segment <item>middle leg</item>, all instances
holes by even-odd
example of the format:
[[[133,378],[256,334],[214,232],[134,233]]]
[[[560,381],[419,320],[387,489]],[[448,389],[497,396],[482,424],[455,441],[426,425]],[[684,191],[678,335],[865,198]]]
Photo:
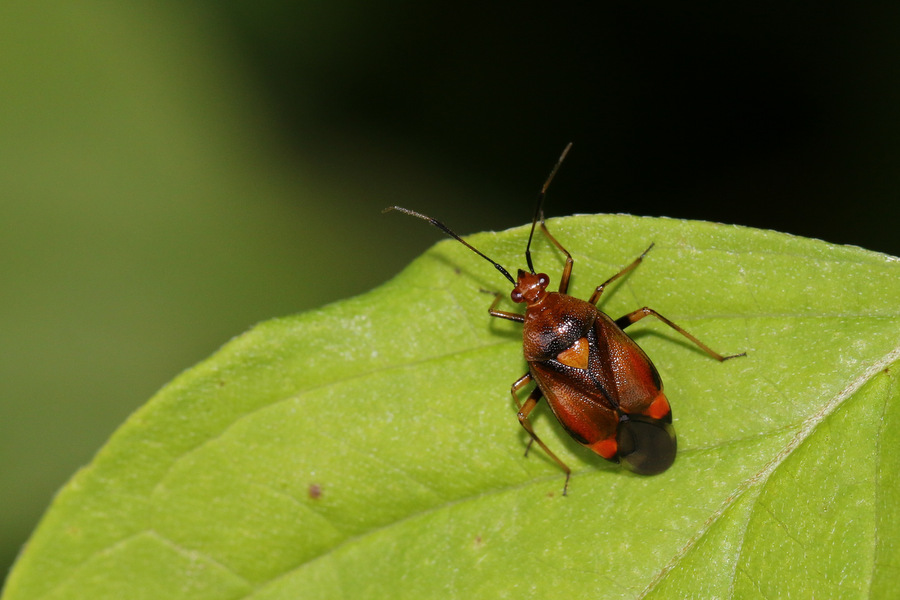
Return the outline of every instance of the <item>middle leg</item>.
[[[700,348],[707,354],[713,358],[721,362],[737,357],[746,356],[746,352],[732,355],[722,355],[714,351],[694,336],[681,327],[651,308],[644,307],[619,318],[615,322],[618,327],[623,330],[630,325],[648,316],[653,316],[676,331],[681,334]]]
[[[535,407],[543,395],[543,393],[539,387],[534,388],[524,403],[520,403],[518,399],[517,392],[532,381],[532,376],[528,372],[511,385],[511,393],[518,408],[517,418],[522,426],[528,433],[531,437],[531,441],[537,443],[549,457],[553,459],[566,473],[566,479],[564,484],[563,495],[567,495],[567,490],[569,481],[571,474],[571,469],[558,457],[557,457],[535,433],[528,417]],[[529,442],[529,449],[531,442]]]

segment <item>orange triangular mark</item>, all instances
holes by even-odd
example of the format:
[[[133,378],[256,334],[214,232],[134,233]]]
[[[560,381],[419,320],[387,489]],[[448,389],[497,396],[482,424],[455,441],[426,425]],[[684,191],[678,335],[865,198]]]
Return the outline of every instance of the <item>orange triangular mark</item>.
[[[587,338],[584,337],[579,339],[569,348],[557,355],[556,359],[561,363],[570,367],[584,370],[587,369],[589,360],[589,344]]]

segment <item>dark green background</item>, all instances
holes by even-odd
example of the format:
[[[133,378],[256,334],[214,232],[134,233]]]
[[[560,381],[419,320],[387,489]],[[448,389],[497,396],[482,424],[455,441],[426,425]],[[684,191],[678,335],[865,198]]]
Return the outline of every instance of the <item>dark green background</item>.
[[[263,2],[145,2],[139,7],[96,2],[5,3],[0,10],[0,490],[0,567],[4,572],[58,487],[97,450],[117,425],[167,381],[255,322],[308,309],[364,291],[384,281],[440,236],[423,224],[379,210],[396,202],[443,218],[462,233],[526,223],[536,191],[565,142],[576,146],[550,192],[548,214],[619,212],[734,222],[900,254],[896,231],[900,201],[898,6],[857,4],[844,13],[812,3],[730,5],[650,3],[548,3],[537,10],[515,4]]]

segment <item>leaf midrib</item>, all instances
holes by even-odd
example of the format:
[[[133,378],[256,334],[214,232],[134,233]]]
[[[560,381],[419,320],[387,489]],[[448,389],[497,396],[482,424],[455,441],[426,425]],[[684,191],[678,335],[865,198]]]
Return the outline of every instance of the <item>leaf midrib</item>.
[[[672,561],[664,567],[640,594],[637,598],[644,598],[658,586],[669,572],[676,567],[709,532],[714,524],[741,498],[756,484],[764,485],[779,466],[801,445],[806,441],[825,420],[847,400],[887,367],[900,359],[900,346],[897,346],[880,360],[867,368],[857,377],[851,381],[839,392],[816,412],[802,422],[799,430],[783,448],[754,474],[744,479],[738,486],[734,493],[729,496],[719,509],[714,512],[699,531],[675,554]],[[743,546],[745,527],[741,539],[741,548]]]

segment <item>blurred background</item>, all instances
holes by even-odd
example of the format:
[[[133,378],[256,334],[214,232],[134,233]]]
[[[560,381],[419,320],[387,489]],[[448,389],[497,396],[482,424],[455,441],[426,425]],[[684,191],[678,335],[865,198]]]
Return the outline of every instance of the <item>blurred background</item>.
[[[841,12],[812,3],[547,3],[536,9],[518,3],[420,2],[150,1],[138,3],[40,1],[0,5],[0,574],[9,566],[56,490],[91,457],[120,423],[167,381],[255,323],[361,293],[385,281],[440,237],[431,227],[379,210],[395,202],[442,218],[463,234],[527,223],[537,190],[567,141],[575,146],[550,192],[547,214],[618,212],[738,223],[900,254],[897,227],[900,210],[900,37],[897,32],[900,3],[861,3]]]

